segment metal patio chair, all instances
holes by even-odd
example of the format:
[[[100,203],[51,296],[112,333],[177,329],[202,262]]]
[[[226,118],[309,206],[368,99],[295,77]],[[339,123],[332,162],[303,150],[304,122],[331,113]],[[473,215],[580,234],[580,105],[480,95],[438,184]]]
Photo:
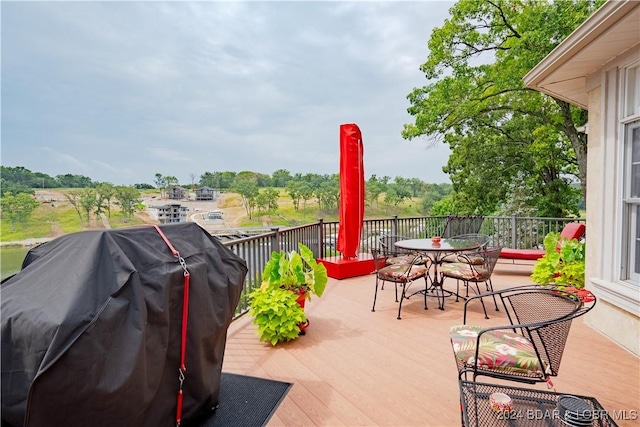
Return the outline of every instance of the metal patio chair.
[[[380,247],[372,249],[376,271],[375,272],[376,277],[374,298],[373,300],[372,311],[375,311],[375,307],[379,288],[384,290],[384,282],[392,282],[395,286],[395,301],[399,303],[397,319],[401,319],[401,312],[403,300],[408,298],[407,291],[413,282],[419,279],[425,279],[425,291],[427,286],[427,275],[430,264],[429,260],[418,254],[402,254],[403,257],[412,257],[409,263],[404,263],[387,264],[387,259],[395,257],[399,254],[395,247],[387,249],[388,248],[380,244]],[[424,306],[427,310],[426,292],[424,292]],[[398,293],[398,287],[402,289],[399,297]]]
[[[443,263],[440,267],[440,273],[444,281],[445,278],[452,278],[456,279],[456,302],[460,296],[460,281],[464,282],[465,290],[465,299],[469,297],[469,285],[474,283],[476,294],[479,295],[483,292],[489,292],[493,291],[493,286],[491,281],[491,277],[500,254],[501,247],[486,247],[476,252],[456,254],[458,260],[455,262]],[[486,320],[488,317],[484,301],[481,297],[480,299]],[[495,310],[499,311],[495,296],[493,296]],[[485,290],[480,291],[480,283],[485,283]]]
[[[477,376],[486,376],[498,379],[532,384],[546,381],[552,387],[551,377],[557,376],[568,336],[573,319],[583,315],[592,309],[596,302],[593,294],[583,300],[573,293],[551,286],[528,285],[491,292],[471,297],[465,303],[463,325],[453,326],[450,330],[451,342],[460,378],[467,380],[470,375],[474,382]],[[473,299],[494,296],[499,297],[510,324],[490,327],[466,325],[467,306]]]

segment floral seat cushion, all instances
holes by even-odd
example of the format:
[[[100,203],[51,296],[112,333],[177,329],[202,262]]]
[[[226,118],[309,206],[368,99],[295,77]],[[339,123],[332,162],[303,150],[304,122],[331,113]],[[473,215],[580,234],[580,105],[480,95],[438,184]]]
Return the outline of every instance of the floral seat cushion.
[[[416,279],[426,274],[427,268],[421,265],[397,264],[389,265],[380,269],[377,274],[380,279],[396,282],[408,282]]]
[[[444,263],[440,268],[440,272],[445,275],[451,277],[467,281],[480,281],[478,282],[488,281],[490,277],[490,272],[483,267],[477,267],[471,268],[469,264],[458,262],[452,263]]]
[[[442,258],[442,261],[448,263],[453,263],[457,262],[475,265],[482,265],[485,263],[485,259],[481,255],[475,254],[459,254],[453,253],[455,254],[449,254]]]
[[[484,333],[481,337],[477,364],[475,359],[476,355],[476,346],[478,334],[483,328],[478,326],[458,325],[450,328],[450,335],[454,353],[457,359],[465,366],[471,368],[476,367],[497,370],[534,377],[543,377],[543,368],[540,364],[533,345],[527,338],[510,330],[495,330]]]

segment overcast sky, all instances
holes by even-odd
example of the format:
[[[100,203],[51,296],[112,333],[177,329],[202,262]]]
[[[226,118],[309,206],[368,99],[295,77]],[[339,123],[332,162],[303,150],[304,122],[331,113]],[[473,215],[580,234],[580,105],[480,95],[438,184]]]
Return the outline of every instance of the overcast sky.
[[[335,174],[339,169],[339,125],[356,122],[363,134],[365,176],[399,176],[437,183],[450,182],[442,170],[450,151],[441,143],[431,149],[426,139],[405,140],[400,136],[404,124],[413,122],[406,97],[413,89],[429,83],[419,68],[428,56],[428,42],[432,29],[443,25],[452,2],[425,1],[415,2],[278,2],[256,1],[234,2],[1,2],[2,166],[21,167],[53,176],[69,173],[115,184],[153,183],[155,174],[176,176],[183,185],[207,171],[253,171],[268,174],[282,168],[294,173]]]

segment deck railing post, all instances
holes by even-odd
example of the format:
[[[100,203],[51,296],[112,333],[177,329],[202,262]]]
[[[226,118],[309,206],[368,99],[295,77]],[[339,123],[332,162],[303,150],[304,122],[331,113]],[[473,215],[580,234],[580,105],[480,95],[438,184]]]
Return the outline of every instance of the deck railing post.
[[[398,234],[398,217],[399,216],[395,215],[393,216],[392,217],[391,229],[391,234],[395,236],[399,235]]]
[[[271,250],[273,253],[273,251],[277,252],[281,250],[280,243],[280,234],[279,229],[280,228],[276,227],[275,228],[271,228],[271,231],[274,233],[271,240]]]
[[[519,248],[518,234],[517,225],[517,218],[514,214],[511,218],[511,244],[508,246],[514,248]]]
[[[317,232],[318,238],[318,253],[320,258],[324,258],[325,256],[326,249],[325,248],[325,242],[324,223],[322,218],[318,218],[318,234]]]

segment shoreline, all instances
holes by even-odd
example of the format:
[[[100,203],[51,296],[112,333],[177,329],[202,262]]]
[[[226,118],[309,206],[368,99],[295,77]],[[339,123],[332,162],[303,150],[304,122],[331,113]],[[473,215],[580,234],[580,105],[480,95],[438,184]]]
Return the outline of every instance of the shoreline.
[[[7,246],[8,247],[27,247],[36,246],[40,244],[48,242],[56,238],[54,237],[47,237],[43,238],[31,238],[23,240],[17,241],[4,241],[0,242],[0,246],[3,247]]]

